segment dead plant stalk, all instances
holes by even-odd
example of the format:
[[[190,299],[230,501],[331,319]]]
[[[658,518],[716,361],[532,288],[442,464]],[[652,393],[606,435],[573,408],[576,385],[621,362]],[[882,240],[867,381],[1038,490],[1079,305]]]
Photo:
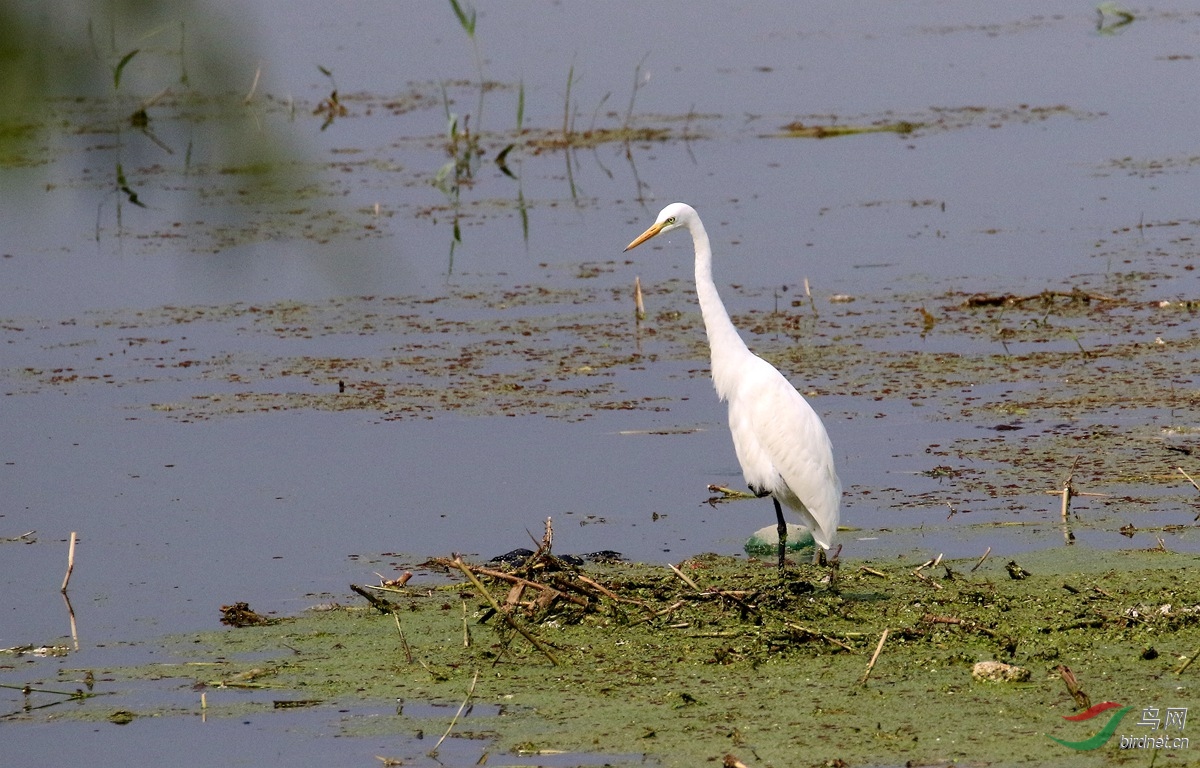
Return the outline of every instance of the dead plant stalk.
[[[77,532],[73,531],[71,532],[68,556],[68,566],[61,587],[61,592],[65,595],[67,592],[69,582],[73,571],[75,559],[75,549],[77,541]]]
[[[881,653],[889,633],[889,629],[884,628],[875,650],[862,676],[857,683],[860,685],[865,685]]]
[[[549,659],[554,666],[559,666],[559,662],[545,645],[538,640],[515,620],[508,611],[504,611],[471,570],[461,559],[456,557],[453,562],[462,572],[493,609],[498,614],[515,630],[528,640],[538,650]]]
[[[975,572],[983,563],[988,557],[992,549],[989,545],[979,560],[970,570],[970,572]]]
[[[438,749],[448,736],[472,698],[479,676],[479,670],[477,669],[474,674],[472,681],[466,696],[445,732],[429,753],[431,755],[436,755]]]

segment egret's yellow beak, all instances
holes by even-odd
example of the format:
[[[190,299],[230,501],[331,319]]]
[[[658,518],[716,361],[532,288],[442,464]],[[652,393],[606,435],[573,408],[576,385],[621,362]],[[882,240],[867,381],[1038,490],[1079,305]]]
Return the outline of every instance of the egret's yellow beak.
[[[662,223],[656,223],[635,239],[623,250],[626,251],[633,249],[644,242],[659,234],[663,227]]]

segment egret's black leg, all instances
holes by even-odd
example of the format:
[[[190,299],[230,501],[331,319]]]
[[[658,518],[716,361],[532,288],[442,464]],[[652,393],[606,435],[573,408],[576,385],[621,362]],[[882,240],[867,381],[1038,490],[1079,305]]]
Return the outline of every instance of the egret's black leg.
[[[785,572],[785,557],[787,537],[787,525],[779,501],[773,496],[772,498],[777,516],[778,528],[778,565],[780,576],[783,576]]]
[[[778,523],[777,529],[778,537],[778,566],[781,577],[785,571],[785,559],[787,536],[787,525],[783,515],[780,503],[774,496],[772,496]],[[758,499],[772,494],[770,491],[750,485],[749,487],[751,491]]]

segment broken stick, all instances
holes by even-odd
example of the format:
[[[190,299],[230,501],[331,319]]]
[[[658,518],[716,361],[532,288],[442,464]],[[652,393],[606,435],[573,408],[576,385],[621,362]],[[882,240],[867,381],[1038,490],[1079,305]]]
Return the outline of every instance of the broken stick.
[[[61,592],[65,595],[67,592],[69,581],[73,572],[75,555],[75,549],[77,541],[77,532],[72,531],[70,539],[67,570],[61,586]]]
[[[454,716],[445,732],[429,753],[430,756],[436,756],[439,748],[448,736],[466,708],[472,697],[479,677],[479,670],[476,668],[470,687],[464,700]]]
[[[970,572],[974,572],[980,567],[990,554],[992,548],[989,545],[979,560],[970,570]]]
[[[858,685],[865,685],[880,655],[886,640],[889,634],[889,630],[885,628],[882,634],[875,650],[863,674],[858,681]]]
[[[553,666],[559,666],[559,662],[544,644],[539,641],[515,620],[509,612],[503,610],[492,595],[491,595],[466,564],[462,562],[461,558],[456,557],[453,562],[469,580],[481,596],[485,598],[495,612],[501,616],[510,626],[524,637],[552,662]]]

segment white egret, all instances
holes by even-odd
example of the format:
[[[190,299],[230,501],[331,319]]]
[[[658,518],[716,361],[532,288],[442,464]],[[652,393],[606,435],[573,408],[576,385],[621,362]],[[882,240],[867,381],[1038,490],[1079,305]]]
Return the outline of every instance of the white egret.
[[[685,203],[673,203],[661,211],[654,224],[625,248],[629,250],[662,233],[682,229],[689,231],[694,244],[696,288],[710,349],[712,379],[719,398],[728,403],[728,416],[735,451],[748,487],[759,497],[771,495],[776,513],[779,536],[778,554],[780,572],[784,570],[787,529],[780,502],[799,514],[811,530],[816,545],[827,550],[834,543],[840,516],[841,485],[835,469],[831,443],[822,421],[812,407],[776,368],[749,350],[735,328],[719,296],[712,275],[712,257],[709,239],[697,211]]]

